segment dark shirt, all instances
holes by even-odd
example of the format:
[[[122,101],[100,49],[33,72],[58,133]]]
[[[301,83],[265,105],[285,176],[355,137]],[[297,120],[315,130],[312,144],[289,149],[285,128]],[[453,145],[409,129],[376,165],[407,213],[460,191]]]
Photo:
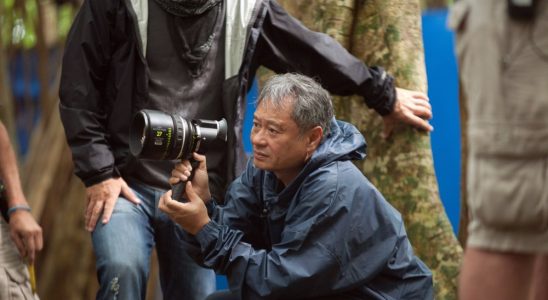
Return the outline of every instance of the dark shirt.
[[[221,97],[221,88],[224,77],[224,25],[224,11],[222,5],[205,13],[212,14],[211,18],[202,16],[185,18],[172,15],[163,10],[155,1],[149,1],[149,9],[148,38],[146,56],[149,75],[149,96],[146,107],[150,109],[155,109],[171,114],[178,114],[187,119],[204,119],[217,120],[222,118],[224,114],[220,101]],[[142,182],[157,187],[170,188],[167,181],[176,161],[162,161],[140,160],[134,163],[134,169],[130,176]],[[207,40],[213,30],[215,34],[214,40],[198,76],[192,76],[188,63],[181,56],[180,42],[182,38],[188,41],[190,46],[201,45]],[[208,167],[215,178],[223,170],[222,161],[223,153],[219,151],[211,151],[207,153]]]

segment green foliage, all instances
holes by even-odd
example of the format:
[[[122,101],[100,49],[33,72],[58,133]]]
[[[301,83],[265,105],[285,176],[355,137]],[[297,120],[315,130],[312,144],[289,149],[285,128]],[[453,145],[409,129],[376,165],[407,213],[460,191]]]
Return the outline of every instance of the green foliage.
[[[39,26],[38,9],[37,5],[39,2],[35,0],[1,0],[0,29],[0,33],[1,45],[8,48],[12,47],[25,49],[30,49],[36,46],[37,40],[37,34],[36,30]],[[75,10],[72,4],[68,3],[56,7],[58,15],[56,20],[59,34],[58,38],[63,39],[66,37],[74,16]]]
[[[60,6],[59,5],[58,14],[58,31],[60,38],[64,39],[67,35],[75,15],[75,9],[73,5],[68,3],[67,3]]]
[[[31,1],[17,2],[14,0],[3,0],[3,15],[0,20],[1,30],[2,45],[29,48],[33,47],[36,43],[35,26],[37,19],[36,1]]]

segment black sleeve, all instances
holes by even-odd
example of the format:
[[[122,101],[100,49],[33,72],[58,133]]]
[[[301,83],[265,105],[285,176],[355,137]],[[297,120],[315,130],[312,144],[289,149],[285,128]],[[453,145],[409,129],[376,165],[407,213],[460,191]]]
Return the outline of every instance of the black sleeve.
[[[389,114],[393,109],[395,98],[394,79],[379,67],[368,67],[361,61],[352,55],[334,39],[325,34],[312,31],[303,26],[300,22],[291,16],[274,0],[269,0],[267,6],[267,11],[258,42],[253,64],[255,66],[262,65],[278,73],[293,72],[301,73],[316,79],[331,93],[343,96],[356,94],[363,96],[368,107],[375,109],[381,115]]]
[[[108,71],[111,53],[111,23],[114,8],[120,2],[111,0],[85,0],[74,21],[68,36],[64,53],[59,96],[60,100],[59,109],[67,140],[72,152],[76,175],[88,186],[119,175],[114,165],[114,157],[109,146],[106,128],[107,116],[105,101],[105,81]]]

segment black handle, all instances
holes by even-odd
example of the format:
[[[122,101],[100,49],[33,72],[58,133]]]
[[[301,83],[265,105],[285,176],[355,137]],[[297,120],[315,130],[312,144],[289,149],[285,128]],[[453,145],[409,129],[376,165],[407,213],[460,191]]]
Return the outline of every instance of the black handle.
[[[199,164],[199,162],[193,158],[189,160],[192,167],[191,173],[187,180],[183,181],[181,181],[178,183],[174,185],[172,185],[172,199],[176,200],[180,202],[187,202],[187,200],[183,196],[185,189],[186,184],[187,182],[192,180],[196,169],[198,168]]]

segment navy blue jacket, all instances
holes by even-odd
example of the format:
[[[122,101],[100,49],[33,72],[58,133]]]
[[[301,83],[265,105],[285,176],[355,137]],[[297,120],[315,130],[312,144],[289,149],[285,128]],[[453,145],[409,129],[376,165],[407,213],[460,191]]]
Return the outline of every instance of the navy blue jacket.
[[[244,173],[234,181],[227,192],[225,206],[209,205],[212,221],[203,228],[189,245],[190,252],[205,266],[227,276],[231,290],[239,294],[242,299],[301,299],[305,298],[328,299],[433,299],[432,275],[423,262],[414,255],[400,215],[350,160],[364,159],[366,144],[364,138],[355,127],[347,123],[333,120],[331,131],[295,180],[279,192],[277,179],[273,173],[255,168],[250,160]],[[187,240],[189,235],[179,232]]]

